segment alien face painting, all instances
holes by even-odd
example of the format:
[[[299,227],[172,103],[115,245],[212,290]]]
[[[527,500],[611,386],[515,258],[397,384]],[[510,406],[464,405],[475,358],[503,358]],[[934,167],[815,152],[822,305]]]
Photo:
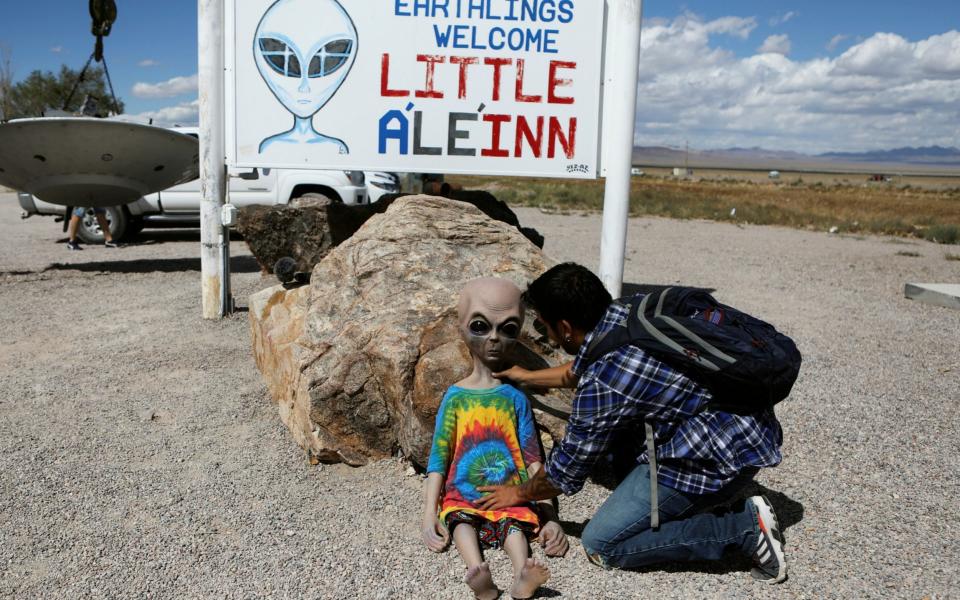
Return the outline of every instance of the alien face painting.
[[[314,129],[313,118],[338,91],[352,68],[358,48],[357,30],[350,16],[336,0],[277,0],[265,12],[256,30],[253,47],[254,58],[260,74],[274,96],[294,118],[293,128],[262,140],[258,151],[262,154],[273,144],[282,143],[307,144],[334,144],[342,155],[350,152],[347,144],[339,139],[321,134]]]

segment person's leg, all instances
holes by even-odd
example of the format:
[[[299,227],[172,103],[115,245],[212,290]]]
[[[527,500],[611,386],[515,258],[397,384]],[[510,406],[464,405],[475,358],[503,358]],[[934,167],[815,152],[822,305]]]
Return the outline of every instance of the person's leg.
[[[549,569],[540,561],[529,557],[529,549],[527,540],[522,531],[514,530],[507,537],[503,546],[513,565],[514,579],[510,592],[511,596],[515,599],[522,599],[531,598],[538,588],[549,579]]]
[[[108,221],[106,217],[105,211],[97,210],[95,208],[95,216],[100,226],[104,236],[105,242],[112,243],[113,239],[112,235],[110,231],[110,226]]]
[[[85,209],[81,208],[77,208],[71,213],[68,228],[68,244],[75,247],[77,244],[77,240],[76,242],[78,228]]]
[[[668,561],[718,560],[726,548],[736,547],[749,556],[755,549],[760,532],[755,507],[749,502],[740,510],[719,515],[701,511],[704,507],[715,505],[735,495],[751,480],[756,470],[743,474],[718,493],[700,496],[686,494],[662,485],[658,485],[660,525],[656,530],[650,529],[650,494],[649,465],[638,466],[616,489],[590,521],[583,532],[582,543],[592,561],[607,567],[633,568]]]
[[[454,526],[453,535],[454,543],[462,559],[467,567],[465,581],[479,600],[493,600],[498,597],[500,592],[493,582],[488,565],[483,561],[476,529],[470,525],[461,522]]]

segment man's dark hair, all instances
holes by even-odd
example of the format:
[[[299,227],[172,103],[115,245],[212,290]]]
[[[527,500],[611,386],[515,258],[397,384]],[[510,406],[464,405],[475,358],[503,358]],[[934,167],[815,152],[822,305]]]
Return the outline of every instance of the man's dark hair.
[[[599,278],[586,268],[578,264],[570,262],[554,266],[535,280],[531,282],[523,296],[525,302],[539,314],[541,318],[553,326],[561,320],[566,320],[572,325],[587,332],[593,330],[602,318],[613,299]]]

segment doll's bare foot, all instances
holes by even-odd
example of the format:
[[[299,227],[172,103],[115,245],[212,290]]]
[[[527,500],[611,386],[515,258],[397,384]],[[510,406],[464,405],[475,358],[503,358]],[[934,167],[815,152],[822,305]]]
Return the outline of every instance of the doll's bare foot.
[[[550,572],[542,562],[529,557],[522,568],[519,576],[515,581],[510,591],[512,597],[517,600],[531,598],[538,588],[549,580]]]
[[[500,595],[500,590],[495,586],[487,563],[482,563],[474,567],[469,568],[465,577],[465,581],[474,593],[478,600],[495,600]]]

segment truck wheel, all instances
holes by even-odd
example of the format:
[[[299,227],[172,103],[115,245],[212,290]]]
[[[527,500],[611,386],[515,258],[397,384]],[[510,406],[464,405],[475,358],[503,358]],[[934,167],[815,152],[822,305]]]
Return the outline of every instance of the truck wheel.
[[[94,212],[92,208],[87,208],[80,222],[78,229],[78,236],[84,243],[91,244],[102,244],[105,240],[104,236]],[[126,234],[129,219],[122,207],[106,207],[106,217],[110,227],[110,232],[114,240],[120,240]]]

